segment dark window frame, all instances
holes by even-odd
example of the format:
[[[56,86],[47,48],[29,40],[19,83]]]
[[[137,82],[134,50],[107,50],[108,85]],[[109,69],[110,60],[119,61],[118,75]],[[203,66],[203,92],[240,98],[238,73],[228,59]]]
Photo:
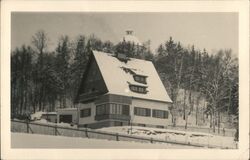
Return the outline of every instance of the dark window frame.
[[[130,114],[130,106],[128,104],[112,103],[103,103],[105,104],[96,105],[96,115],[108,115],[112,114],[117,115],[125,115],[129,116]]]
[[[136,75],[133,75],[134,80],[139,83],[147,84],[146,78],[148,77],[140,75],[134,74]]]
[[[145,94],[149,91],[146,90],[147,87],[143,86],[133,85],[129,85],[130,90],[133,92],[144,94]]]
[[[134,107],[134,115],[139,116],[147,117],[151,117],[151,109],[147,108],[139,107]]]
[[[87,108],[85,109],[81,109],[80,112],[80,118],[90,117],[91,115],[91,108]]]
[[[153,109],[152,112],[152,117],[156,118],[167,119],[168,119],[169,113],[169,112],[165,110]]]

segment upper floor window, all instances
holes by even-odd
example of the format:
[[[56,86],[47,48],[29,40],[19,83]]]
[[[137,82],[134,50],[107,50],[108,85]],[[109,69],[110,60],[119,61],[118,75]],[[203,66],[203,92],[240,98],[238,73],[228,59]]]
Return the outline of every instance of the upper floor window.
[[[146,76],[136,75],[133,76],[135,81],[141,83],[146,84]]]
[[[147,92],[146,87],[142,86],[132,85],[128,86],[130,87],[130,90],[134,92],[146,94]]]

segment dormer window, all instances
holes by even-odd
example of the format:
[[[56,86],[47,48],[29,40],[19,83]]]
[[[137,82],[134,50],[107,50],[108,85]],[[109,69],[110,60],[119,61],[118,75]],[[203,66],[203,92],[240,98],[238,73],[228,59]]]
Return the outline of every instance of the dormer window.
[[[133,76],[135,81],[141,83],[146,84],[146,76],[136,75]]]
[[[148,91],[147,92],[146,87],[142,86],[134,85],[129,85],[131,91],[138,93],[141,93],[146,94]]]

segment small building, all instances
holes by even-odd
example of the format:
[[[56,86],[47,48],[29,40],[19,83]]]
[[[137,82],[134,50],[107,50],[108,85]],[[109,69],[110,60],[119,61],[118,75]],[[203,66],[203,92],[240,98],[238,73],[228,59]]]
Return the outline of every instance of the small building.
[[[62,109],[57,109],[57,121],[58,123],[62,123],[77,124],[78,122],[78,115],[77,108],[60,108]]]
[[[126,57],[126,55],[120,54],[116,56],[111,54],[97,51],[92,51],[92,53],[81,83],[75,102],[77,105],[79,113],[79,118],[78,123],[79,127],[83,127],[98,128],[112,126],[133,125],[154,127],[165,128],[166,126],[171,124],[171,116],[169,112],[169,107],[172,102],[165,89],[152,62],[144,60]]]
[[[57,113],[55,112],[44,112],[41,117],[41,119],[45,119],[49,122],[57,123]]]

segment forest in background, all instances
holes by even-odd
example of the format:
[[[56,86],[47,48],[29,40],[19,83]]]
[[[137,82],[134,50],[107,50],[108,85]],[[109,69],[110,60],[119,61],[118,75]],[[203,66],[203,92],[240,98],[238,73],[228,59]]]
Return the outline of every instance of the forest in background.
[[[67,36],[61,36],[57,43],[57,47],[52,51],[48,51],[49,38],[45,31],[39,30],[33,37],[30,45],[24,45],[11,51],[11,118],[23,118],[37,111],[54,111],[58,108],[74,107],[74,100],[90,55],[91,50],[97,50],[115,54],[120,53],[124,53],[128,56],[152,61],[173,103],[170,109],[173,125],[175,126],[177,117],[181,115],[184,120],[188,121],[188,118],[194,110],[195,104],[198,105],[197,101],[203,97],[205,97],[207,104],[204,112],[211,117],[211,127],[215,130],[216,123],[219,128],[220,120],[220,114],[224,114],[238,116],[238,90],[239,84],[238,75],[239,69],[237,56],[233,55],[231,49],[224,50],[220,50],[216,53],[211,54],[204,49],[202,50],[196,49],[194,45],[190,47],[184,47],[180,42],[176,41],[171,37],[159,46],[156,54],[152,54],[150,47],[150,40],[144,43],[142,47],[124,41],[117,44],[107,41],[102,41],[97,37],[93,35],[89,36],[81,35],[72,40]],[[183,100],[181,104],[177,100],[181,89],[184,91]]]

